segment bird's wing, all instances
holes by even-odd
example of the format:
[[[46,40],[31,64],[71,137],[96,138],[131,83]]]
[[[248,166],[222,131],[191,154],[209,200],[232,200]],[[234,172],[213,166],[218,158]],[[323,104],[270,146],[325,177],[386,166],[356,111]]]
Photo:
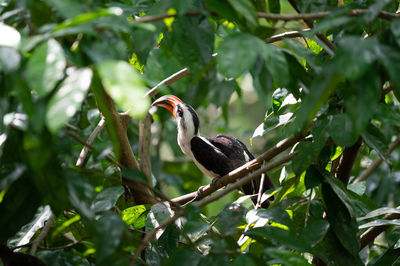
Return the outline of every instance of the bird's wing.
[[[250,160],[254,159],[254,156],[250,153],[245,145],[239,140],[233,137],[224,134],[220,134],[215,137],[209,138],[206,139],[212,144],[223,152],[226,156],[232,160],[238,161],[237,162],[237,164],[235,168],[245,163]]]
[[[199,137],[193,137],[191,141],[191,150],[195,159],[204,167],[209,171],[211,171],[220,176],[223,176],[231,171],[232,167],[232,162],[221,150],[210,144],[209,140]]]

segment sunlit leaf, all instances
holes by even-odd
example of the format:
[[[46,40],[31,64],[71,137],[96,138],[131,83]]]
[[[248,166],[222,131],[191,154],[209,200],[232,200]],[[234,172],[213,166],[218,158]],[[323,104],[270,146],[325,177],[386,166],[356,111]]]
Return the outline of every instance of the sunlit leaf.
[[[147,91],[139,74],[135,68],[128,63],[123,61],[105,61],[97,64],[97,70],[98,70],[104,87],[107,92],[113,99],[116,103],[123,111],[127,111],[132,117],[139,118],[144,116],[150,106],[150,102],[149,98],[144,96]]]
[[[39,96],[45,96],[52,91],[55,86],[64,76],[64,69],[66,66],[66,61],[63,49],[59,43],[55,39],[51,39],[47,42],[42,44],[35,49],[33,54],[28,62],[27,69],[27,73],[31,89],[37,92]]]
[[[52,132],[55,133],[64,126],[64,125],[75,113],[79,108],[81,104],[84,100],[88,89],[91,83],[92,75],[92,71],[88,68],[81,69],[71,70],[71,72],[66,79],[65,79],[56,93],[50,100],[47,108],[46,121],[47,125]]]

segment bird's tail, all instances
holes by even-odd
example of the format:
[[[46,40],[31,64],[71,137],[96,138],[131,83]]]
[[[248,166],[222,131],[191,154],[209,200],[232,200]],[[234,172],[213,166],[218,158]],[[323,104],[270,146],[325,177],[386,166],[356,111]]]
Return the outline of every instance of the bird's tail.
[[[261,176],[257,178],[246,184],[242,187],[244,194],[248,195],[252,195],[251,199],[253,202],[254,206],[256,206],[258,199],[258,195],[260,191],[261,180]],[[273,184],[267,174],[265,174],[263,187],[261,191],[263,193],[267,190],[273,188]],[[261,203],[261,207],[264,208],[268,208],[270,204],[269,200],[265,200],[265,201]],[[270,197],[271,201],[274,198]]]

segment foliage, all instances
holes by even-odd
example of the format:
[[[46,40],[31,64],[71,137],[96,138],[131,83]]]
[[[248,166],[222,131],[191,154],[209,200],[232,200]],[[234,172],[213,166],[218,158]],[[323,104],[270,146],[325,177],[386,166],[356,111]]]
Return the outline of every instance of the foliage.
[[[36,255],[49,265],[127,265],[131,263],[155,265],[221,264],[248,265],[268,264],[305,265],[316,263],[334,265],[399,264],[399,224],[398,219],[400,165],[398,143],[400,120],[400,20],[397,14],[398,1],[325,0],[315,1],[178,0],[58,1],[0,0],[0,239],[0,243],[13,247],[30,243],[45,233]],[[252,135],[250,149],[262,153],[287,137],[302,135],[301,141],[291,150],[298,153],[293,160],[269,172],[275,186],[273,200],[269,209],[254,209],[249,200],[233,194],[203,208],[191,203],[181,209],[146,201],[136,185],[152,181],[153,188],[170,198],[194,191],[206,181],[193,163],[185,161],[176,143],[176,130],[166,111],[159,111],[154,117],[151,153],[152,177],[134,169],[148,159],[140,152],[140,128],[152,100],[145,93],[164,79],[185,68],[185,76],[158,87],[163,94],[174,94],[193,106],[200,114],[203,133],[225,132],[246,141]],[[104,115],[108,130],[102,130],[92,144],[81,168],[75,165],[86,142]],[[143,246],[143,236],[175,215],[184,216],[156,232],[139,259],[135,257]],[[366,231],[381,225],[389,225],[381,238],[366,240]],[[119,111],[128,113],[132,118],[126,130],[115,111],[114,103]],[[359,178],[372,162],[383,162],[382,166]],[[52,214],[56,218],[45,232],[44,223]],[[282,41],[278,34],[297,30]],[[34,243],[19,250],[28,253]],[[305,20],[295,14],[309,13]],[[120,140],[128,135],[129,143]]]

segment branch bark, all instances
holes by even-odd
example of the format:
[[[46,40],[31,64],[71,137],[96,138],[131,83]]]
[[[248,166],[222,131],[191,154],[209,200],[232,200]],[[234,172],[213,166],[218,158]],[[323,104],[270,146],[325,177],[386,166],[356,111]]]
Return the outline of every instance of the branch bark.
[[[47,235],[51,227],[55,220],[55,217],[53,213],[52,213],[49,218],[46,222],[42,230],[39,235],[32,243],[31,249],[30,251],[30,255],[35,255],[40,242],[42,242]]]
[[[193,192],[170,200],[182,204],[184,204],[195,199],[199,200],[209,195],[215,191],[227,185],[244,176],[250,172],[260,167],[264,161],[268,162],[282,152],[291,147],[300,140],[304,138],[301,134],[292,138],[283,140],[279,143],[258,157],[238,168],[226,175],[218,179],[214,184],[205,186],[202,190],[201,196],[197,192]]]
[[[340,180],[346,185],[348,184],[350,177],[352,168],[358,153],[358,151],[361,146],[362,142],[362,138],[359,138],[359,139],[354,145],[350,147],[346,147],[343,152],[339,161],[339,164],[336,171],[335,176]]]
[[[123,168],[134,168],[139,169],[139,165],[135,158],[128,139],[126,131],[126,119],[121,117],[117,111],[113,100],[104,90],[100,84],[92,87],[96,98],[97,104],[105,119],[107,131],[114,147],[114,151],[120,163]],[[121,183],[129,187],[132,193],[133,198],[136,204],[153,204],[158,201],[153,197],[150,189],[145,184],[122,177]]]
[[[151,187],[152,185],[152,173],[151,169],[150,150],[151,132],[150,130],[152,122],[152,118],[150,113],[147,113],[145,117],[139,121],[139,163],[141,171],[145,173],[148,179],[148,183]]]
[[[371,227],[361,235],[360,240],[360,250],[362,249],[370,243],[374,241],[377,236],[388,229],[391,226],[387,225],[382,226]],[[390,220],[399,219],[400,219],[400,214],[396,213],[386,214],[382,219]],[[398,206],[397,209],[400,209],[400,206]]]

